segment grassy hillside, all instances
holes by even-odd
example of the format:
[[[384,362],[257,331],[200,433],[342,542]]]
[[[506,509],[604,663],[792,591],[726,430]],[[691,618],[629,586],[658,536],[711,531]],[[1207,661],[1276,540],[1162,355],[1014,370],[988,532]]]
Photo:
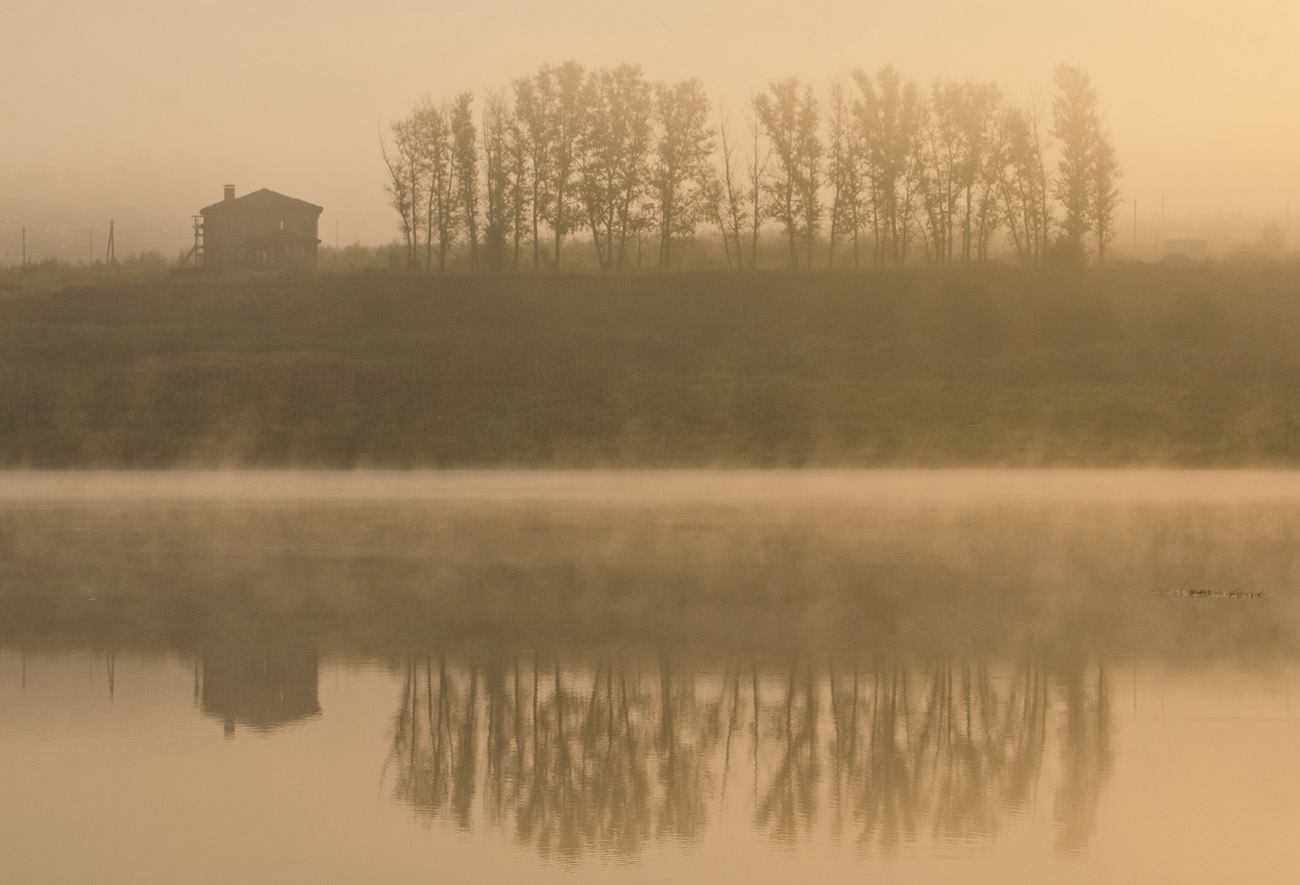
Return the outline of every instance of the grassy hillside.
[[[893,274],[682,274],[607,277],[195,276],[86,274],[50,280],[32,274],[0,278],[0,464],[8,467],[650,465],[1294,465],[1300,462],[1300,268],[1131,267],[1070,279],[1004,269],[949,274],[919,271]]]

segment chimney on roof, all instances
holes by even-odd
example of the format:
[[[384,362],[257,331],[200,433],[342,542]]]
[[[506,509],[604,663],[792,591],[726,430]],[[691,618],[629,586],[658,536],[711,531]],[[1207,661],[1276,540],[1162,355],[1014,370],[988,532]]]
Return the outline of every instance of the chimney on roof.
[[[231,184],[224,185],[224,201],[230,201],[235,199],[235,185]]]

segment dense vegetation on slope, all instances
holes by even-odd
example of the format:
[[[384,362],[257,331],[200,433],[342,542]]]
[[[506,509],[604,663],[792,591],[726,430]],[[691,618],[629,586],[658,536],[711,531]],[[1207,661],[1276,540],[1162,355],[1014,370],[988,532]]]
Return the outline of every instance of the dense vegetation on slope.
[[[1005,269],[838,274],[732,273],[438,277],[362,274],[339,276],[80,276],[41,289],[30,279],[9,279],[0,306],[0,463],[10,467],[315,466],[534,466],[1227,465],[1300,463],[1300,276],[1296,269],[1124,266],[1076,279]]]

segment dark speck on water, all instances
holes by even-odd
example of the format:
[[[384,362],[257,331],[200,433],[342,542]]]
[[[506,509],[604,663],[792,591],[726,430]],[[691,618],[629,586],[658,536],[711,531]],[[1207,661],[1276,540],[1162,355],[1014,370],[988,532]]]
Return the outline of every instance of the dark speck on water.
[[[1218,590],[1197,587],[1177,588],[1158,587],[1152,592],[1156,595],[1163,596],[1173,596],[1193,598],[1257,599],[1264,598],[1265,594],[1261,591],[1255,592],[1248,592],[1237,588],[1230,590]]]

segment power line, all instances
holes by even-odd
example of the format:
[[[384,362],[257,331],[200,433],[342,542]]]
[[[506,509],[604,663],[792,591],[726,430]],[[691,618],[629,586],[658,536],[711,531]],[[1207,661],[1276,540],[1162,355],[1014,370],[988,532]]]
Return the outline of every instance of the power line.
[[[58,231],[35,228],[28,226],[24,226],[25,230],[31,233],[36,233],[49,236],[69,236],[90,233],[96,230],[107,228],[112,224],[112,221],[83,228]]]
[[[129,252],[139,248],[141,255],[148,249],[167,251],[181,239],[174,232],[170,234],[111,218],[105,222],[72,228],[36,227],[28,225],[0,224],[0,265],[10,264],[24,266],[31,262],[51,260],[96,264],[98,259],[109,265],[116,264],[119,234],[126,237]],[[100,230],[106,233],[106,240],[97,240],[94,234]]]
[[[116,218],[105,222],[80,228],[57,230],[40,228],[29,225],[15,225],[11,227],[0,227],[0,235],[18,234],[25,229],[28,233],[59,237],[86,234],[93,231],[104,230],[114,226],[118,228],[128,228],[133,231],[160,237],[176,237],[175,233],[169,234],[163,233],[126,222],[116,221]]]
[[[118,228],[126,228],[136,232],[158,237],[176,237],[176,233],[168,234],[160,233],[156,231],[141,227],[133,224],[122,222],[116,222]]]

